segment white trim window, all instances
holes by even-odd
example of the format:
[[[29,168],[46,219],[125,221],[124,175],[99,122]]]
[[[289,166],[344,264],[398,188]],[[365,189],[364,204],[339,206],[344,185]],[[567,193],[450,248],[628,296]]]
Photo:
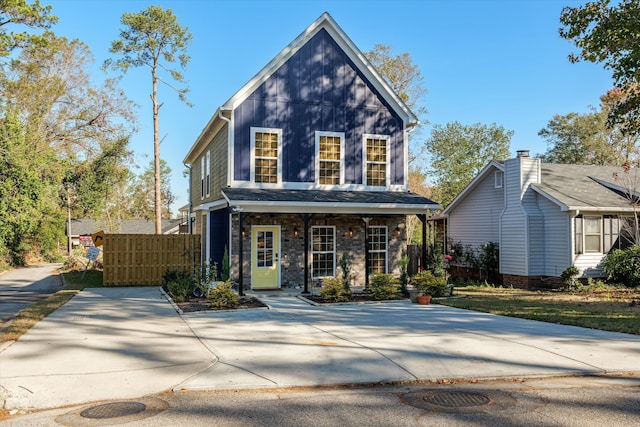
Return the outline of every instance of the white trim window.
[[[502,188],[503,186],[503,171],[495,171],[494,174],[494,187],[497,188]]]
[[[200,166],[201,178],[201,199],[204,199],[205,195],[205,160],[204,156],[202,157],[201,158]]]
[[[384,135],[364,134],[363,139],[363,156],[364,160],[363,169],[363,182],[366,186],[377,187],[385,187],[389,185],[390,179],[390,155],[389,151],[390,143],[390,135]]]
[[[210,171],[210,166],[211,162],[210,151],[206,151],[206,171],[205,175],[206,185],[206,196],[209,197],[211,193]]]
[[[323,185],[339,185],[344,183],[344,148],[345,134],[342,132],[333,132],[315,131],[315,179],[318,184]]]
[[[336,256],[335,245],[335,226],[312,226],[312,278],[335,277]]]
[[[388,231],[386,226],[368,226],[368,245],[369,259],[368,272],[369,274],[382,273],[387,273],[387,253]]]
[[[281,182],[282,168],[282,129],[275,129],[251,127],[251,165],[250,178],[252,182],[266,184],[276,184]]]

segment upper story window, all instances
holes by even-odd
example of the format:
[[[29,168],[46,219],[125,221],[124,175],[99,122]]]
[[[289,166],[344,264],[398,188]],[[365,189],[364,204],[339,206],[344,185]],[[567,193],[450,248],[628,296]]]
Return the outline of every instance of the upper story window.
[[[503,186],[503,179],[504,173],[501,171],[495,171],[494,174],[494,184],[495,188],[502,188]]]
[[[256,183],[279,183],[281,180],[281,150],[282,129],[251,128],[251,150],[252,154],[251,175],[251,180]]]
[[[390,137],[387,135],[364,135],[364,155],[365,161],[364,163],[363,178],[365,185],[370,186],[383,187],[388,185],[390,168],[389,157],[389,145]]]
[[[205,158],[204,156],[200,158],[200,162],[201,188],[201,199],[204,199],[205,195]]]
[[[341,185],[344,181],[344,146],[345,134],[340,132],[318,132],[315,133],[316,159],[316,182],[323,185]]]
[[[211,160],[210,155],[210,151],[206,151],[206,165],[205,163],[206,170],[205,176],[206,196],[210,196],[211,190],[210,169]]]

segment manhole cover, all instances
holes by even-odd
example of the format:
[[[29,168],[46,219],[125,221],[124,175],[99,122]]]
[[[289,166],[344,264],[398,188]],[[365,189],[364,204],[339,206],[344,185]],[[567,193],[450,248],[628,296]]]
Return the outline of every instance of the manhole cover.
[[[469,392],[457,391],[451,391],[447,392],[437,392],[429,393],[422,398],[429,403],[441,406],[452,407],[465,407],[480,406],[488,404],[492,401],[490,398],[482,394]]]
[[[80,414],[82,417],[96,419],[101,419],[122,417],[139,413],[146,409],[146,405],[139,402],[113,402],[92,407],[85,409]]]

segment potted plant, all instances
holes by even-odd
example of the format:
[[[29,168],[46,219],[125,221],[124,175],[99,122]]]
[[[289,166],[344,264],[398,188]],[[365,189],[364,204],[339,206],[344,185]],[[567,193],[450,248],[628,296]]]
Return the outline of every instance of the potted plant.
[[[447,292],[446,278],[441,276],[436,276],[429,270],[423,270],[411,277],[411,282],[416,290],[420,292],[425,296],[434,297],[438,297],[445,296]],[[426,303],[426,299],[422,299],[423,303]],[[416,303],[418,299],[416,295]]]

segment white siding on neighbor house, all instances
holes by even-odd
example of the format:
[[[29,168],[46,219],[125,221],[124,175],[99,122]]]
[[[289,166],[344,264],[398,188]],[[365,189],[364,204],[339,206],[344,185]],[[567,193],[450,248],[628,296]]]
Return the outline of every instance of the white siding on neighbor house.
[[[527,213],[528,241],[528,250],[529,268],[528,275],[533,276],[544,275],[545,255],[545,243],[544,239],[545,229],[544,218],[536,206],[535,210],[528,206]]]
[[[500,224],[501,229],[500,242],[500,273],[516,275],[527,275],[526,244],[526,227],[524,214],[521,204],[521,186],[520,163],[519,159],[510,159],[505,162],[504,184],[505,190],[505,208],[501,215]]]
[[[449,214],[448,227],[448,236],[454,244],[460,242],[464,245],[480,246],[486,243],[499,241],[499,217],[504,207],[504,197],[503,188],[496,188],[493,172],[498,169],[493,168],[469,195],[462,200]]]
[[[575,255],[574,265],[579,269],[581,273],[581,277],[585,278],[590,277],[603,277],[606,275],[602,272],[602,268],[600,264],[606,255],[599,253],[587,253],[583,254]]]
[[[568,212],[562,212],[559,206],[542,196],[538,195],[538,207],[544,218],[545,227],[544,228],[544,269],[542,275],[547,276],[559,277],[564,270],[572,264],[571,233],[571,220]]]

